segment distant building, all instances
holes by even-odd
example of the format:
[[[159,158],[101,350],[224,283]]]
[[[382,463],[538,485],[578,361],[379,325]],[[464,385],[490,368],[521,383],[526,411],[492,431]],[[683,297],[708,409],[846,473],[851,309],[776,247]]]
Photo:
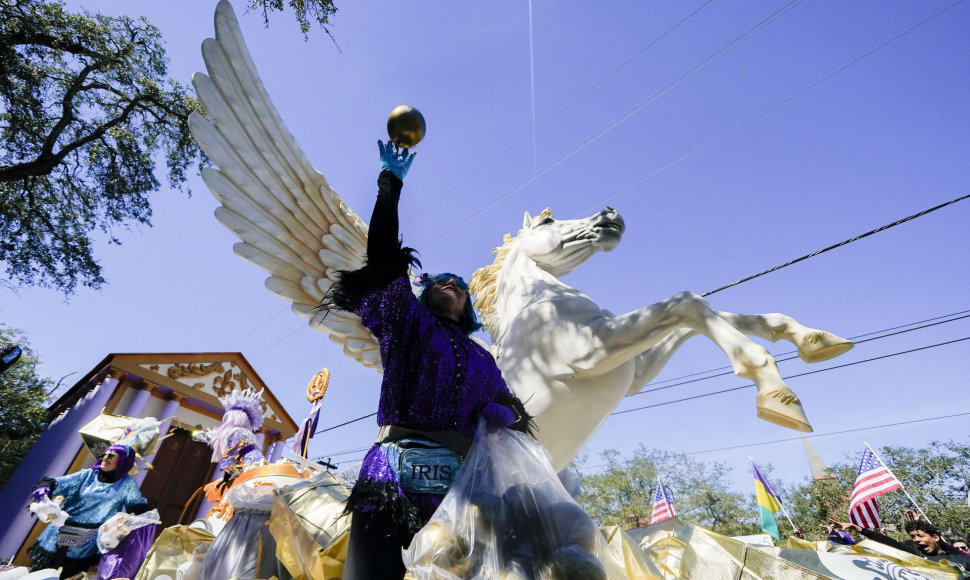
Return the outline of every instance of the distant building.
[[[169,354],[110,354],[50,407],[47,414],[50,424],[0,493],[0,559],[16,555],[17,564],[28,564],[26,551],[46,525],[38,522],[26,509],[33,486],[44,476],[61,476],[90,466],[97,460],[83,443],[77,431],[103,413],[139,418],[148,416],[172,420],[162,423],[161,434],[170,433],[159,443],[155,455],[145,458],[154,466],[151,471],[140,471],[137,476],[143,494],[157,505],[164,526],[193,520],[210,509],[197,489],[212,479],[215,468],[209,446],[191,440],[190,430],[214,427],[220,423],[223,410],[218,398],[235,389],[250,387],[263,391],[264,423],[257,437],[268,460],[274,461],[282,455],[285,440],[296,434],[298,426],[240,353],[173,353]]]

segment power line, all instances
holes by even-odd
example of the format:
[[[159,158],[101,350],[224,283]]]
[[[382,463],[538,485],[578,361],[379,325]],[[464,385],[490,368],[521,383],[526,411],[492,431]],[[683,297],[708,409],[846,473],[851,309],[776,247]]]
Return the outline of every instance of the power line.
[[[281,314],[290,310],[290,306],[286,306],[278,312],[258,325],[252,330],[240,338],[230,345],[230,349],[234,347],[247,338],[256,332],[264,327],[273,320],[281,315]]]
[[[700,295],[705,297],[720,291],[794,264],[856,241],[907,222],[935,211],[956,203],[970,198],[970,193],[956,198],[936,206],[909,216],[862,234],[856,236],[814,252],[741,279],[735,282],[720,287]]]
[[[781,378],[786,379],[796,378],[860,364],[884,359],[947,345],[963,341],[970,340],[970,336],[963,338],[888,354],[834,366],[786,376]],[[611,413],[609,416],[619,415],[632,412],[705,397],[755,387],[754,383],[740,386],[664,402]],[[374,413],[346,423],[329,428],[327,430],[333,429],[375,415]]]
[[[675,165],[718,142],[724,138],[764,116],[775,109],[780,107],[874,53],[959,4],[962,0],[957,1],[914,25],[858,57],[812,83],[785,99],[766,109],[688,153],[670,163],[644,178],[636,182],[598,204],[588,211],[593,211],[608,204],[612,201],[669,169]]]
[[[969,412],[903,421],[842,430],[824,433],[816,433],[795,437],[752,443],[689,452],[683,453],[688,456],[768,445],[786,442],[798,441],[803,438],[818,438],[870,430],[949,419],[954,418],[968,416]],[[597,469],[610,466],[608,464],[590,466],[583,466],[579,469],[586,470]]]
[[[486,206],[427,243],[424,247],[430,247],[459,230],[554,169],[598,140],[648,106],[659,99],[758,32],[763,29],[799,4],[802,0],[793,0],[780,9],[675,79],[659,90],[604,126],[595,131],[580,144],[565,152],[541,171],[533,175],[502,195]]]
[[[962,413],[897,422],[865,427],[854,428],[818,434],[809,434],[802,436],[805,438],[817,438],[869,430],[920,423],[953,418],[970,415],[970,411]],[[752,447],[799,440],[803,437],[788,438],[749,444],[710,449],[687,453],[687,455],[693,455],[737,449],[747,447]]]
[[[923,320],[905,324],[899,325],[885,329],[865,333],[848,338],[857,343],[863,342],[856,340],[863,337],[899,329],[940,319],[970,313],[970,309],[954,313],[933,317]],[[661,384],[679,380],[699,375],[732,368],[728,365],[684,375],[650,383],[651,384]],[[776,356],[785,356],[796,353],[798,351],[789,351]]]
[[[429,203],[402,222],[407,224],[425,211],[436,206],[437,202],[451,193],[524,140],[530,136],[534,136],[537,130],[587,94],[637,57],[679,27],[713,1],[709,0],[665,31],[649,43],[613,69],[590,86],[578,94],[528,131],[516,139],[504,149],[486,161],[479,167],[457,183],[433,199]]]
[[[852,339],[856,345],[909,332],[955,321],[967,318],[970,318],[970,313],[950,319],[935,322],[866,339],[856,341],[853,337]],[[698,382],[709,379],[733,374],[732,370],[727,371],[703,377],[683,381],[650,389],[642,390],[634,395],[635,396],[649,393],[687,384]],[[782,362],[798,358],[797,355],[781,358],[774,357],[777,362]],[[720,370],[731,366],[718,368],[713,370]],[[798,351],[794,351],[786,354],[793,354]]]
[[[271,350],[286,340],[290,338],[298,333],[308,327],[305,323],[301,323],[299,327],[298,327],[288,334],[279,339],[270,345],[266,347],[258,353],[252,356],[253,359],[257,358],[262,355]]]
[[[970,315],[963,314],[970,312],[970,310],[965,310],[949,315],[931,318],[903,325],[896,326],[886,329],[858,335],[860,337],[894,330],[928,322],[941,318],[945,318],[950,316],[965,315],[948,320],[935,323],[940,324],[957,320],[964,318],[970,317]],[[826,368],[795,375],[791,375],[784,378],[793,378],[807,375],[843,367],[881,359],[900,354],[904,354],[950,343],[941,343],[938,345],[933,345],[929,347],[922,347],[908,351],[886,355],[833,367]],[[637,410],[649,408],[692,399],[747,388],[754,386],[753,384],[749,384],[724,390],[673,401],[622,411],[612,413],[611,415],[620,414]],[[316,431],[314,435],[324,432],[330,431],[374,416],[378,413],[374,412],[351,420],[340,424]],[[662,390],[671,387],[704,379],[697,379],[693,381],[687,381],[680,383],[646,391],[642,391],[637,394]],[[883,335],[857,342],[859,343],[866,342],[900,334],[900,332],[896,332]],[[926,328],[935,324],[928,324],[926,325],[911,329]],[[705,378],[713,378],[720,375],[713,375]],[[734,373],[721,373],[724,375]],[[790,359],[781,359],[785,361]],[[716,371],[721,369],[712,369]],[[703,371],[707,373],[712,371]]]
[[[371,417],[376,416],[377,412],[374,412],[340,424],[330,427],[323,429],[317,430],[314,435],[325,432],[333,430]]]
[[[533,90],[533,128],[515,140],[498,154],[488,160],[484,164],[444,192],[433,199],[429,203],[402,222],[407,224],[425,211],[436,206],[437,202],[449,194],[526,138],[535,135],[537,130],[594,89],[651,47],[664,38],[715,0],[708,0],[666,30],[602,77],[559,108],[539,123],[535,124],[534,86]],[[234,342],[233,347],[256,332],[284,312],[291,308],[285,306],[283,309]],[[531,52],[532,18],[532,5],[530,0],[529,6],[530,28],[530,50]],[[253,357],[259,356],[283,340],[281,340]],[[795,0],[788,5],[799,4],[802,0]]]
[[[782,377],[783,379],[787,379],[805,376],[874,361],[943,346],[967,340],[970,340],[970,336],[962,338],[922,347],[907,350],[835,366]],[[756,386],[753,383],[744,385],[697,395],[620,411],[616,411],[610,414],[610,416],[618,415],[633,412],[701,398],[748,388]]]

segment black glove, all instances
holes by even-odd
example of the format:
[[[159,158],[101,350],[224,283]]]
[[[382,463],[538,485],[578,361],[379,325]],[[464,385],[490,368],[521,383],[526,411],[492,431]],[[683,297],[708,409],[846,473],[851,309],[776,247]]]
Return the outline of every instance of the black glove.
[[[223,476],[223,480],[215,486],[221,493],[225,493],[232,485],[238,475],[238,472],[225,472]]]

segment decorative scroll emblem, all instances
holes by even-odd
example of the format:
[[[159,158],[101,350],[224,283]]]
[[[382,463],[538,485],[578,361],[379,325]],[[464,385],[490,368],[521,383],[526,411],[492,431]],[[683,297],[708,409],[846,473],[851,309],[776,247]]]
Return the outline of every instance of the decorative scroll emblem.
[[[186,365],[175,364],[168,369],[167,376],[174,380],[178,380],[184,377],[204,377],[211,374],[226,371],[222,363],[202,364],[190,363]]]

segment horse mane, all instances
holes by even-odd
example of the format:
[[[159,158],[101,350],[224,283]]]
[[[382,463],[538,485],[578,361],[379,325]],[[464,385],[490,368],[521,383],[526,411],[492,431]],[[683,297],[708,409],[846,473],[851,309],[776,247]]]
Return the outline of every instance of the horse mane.
[[[490,330],[496,328],[498,321],[498,311],[496,303],[498,277],[504,265],[505,259],[512,247],[524,230],[520,229],[514,237],[507,233],[503,237],[503,245],[492,249],[492,253],[496,254],[492,264],[475,270],[470,281],[469,288],[475,297],[473,304],[478,311],[482,323],[485,328]],[[547,207],[537,216],[532,219],[532,224],[552,216],[551,209]]]

